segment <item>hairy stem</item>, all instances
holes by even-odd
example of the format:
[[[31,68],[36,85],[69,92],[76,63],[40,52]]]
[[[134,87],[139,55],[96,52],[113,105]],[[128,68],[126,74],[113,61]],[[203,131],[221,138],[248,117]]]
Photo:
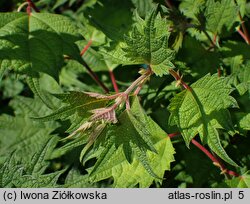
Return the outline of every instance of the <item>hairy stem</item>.
[[[123,92],[113,95],[109,96],[106,97],[109,98],[114,98],[113,96],[116,98],[115,103],[112,107],[112,109],[115,109],[121,104],[125,101],[126,103],[126,109],[130,109],[129,100],[129,95],[137,86],[137,88],[141,86],[140,85],[144,84],[145,82],[150,76],[153,73],[151,69],[149,69],[138,78]]]
[[[115,76],[112,70],[109,70],[109,73],[113,86],[116,93],[119,93],[119,90],[118,85],[117,85]]]
[[[149,69],[146,73],[142,75],[138,78],[128,87],[124,93],[126,95],[130,94],[129,93],[135,89],[135,87],[144,82],[145,82],[145,81],[152,73],[151,69]]]

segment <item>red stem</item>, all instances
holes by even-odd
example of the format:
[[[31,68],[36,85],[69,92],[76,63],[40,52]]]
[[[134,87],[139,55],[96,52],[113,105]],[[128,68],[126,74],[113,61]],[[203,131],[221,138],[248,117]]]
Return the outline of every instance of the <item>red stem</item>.
[[[196,141],[197,140],[192,139],[191,142],[198,148],[208,156],[214,163],[218,163],[220,167],[224,166],[213,154],[209,152],[206,148]]]
[[[29,3],[28,4],[27,10],[28,8],[29,7],[30,7],[34,9],[36,12],[40,12],[40,11],[33,2],[32,0],[25,0]],[[28,10],[27,13],[30,14],[31,12],[30,10],[30,13],[28,13]],[[30,9],[31,8],[29,8],[29,9]]]
[[[242,27],[245,38],[246,43],[249,44],[250,42],[250,37],[246,27],[243,19],[240,13],[238,14],[241,22],[241,27]]]
[[[170,1],[172,0],[165,0],[165,4],[171,9],[175,8],[174,7],[172,2]]]
[[[170,69],[169,72],[175,79],[175,80],[181,84],[185,90],[186,88],[187,90],[192,91],[191,88],[192,87],[190,87],[184,82],[179,74],[179,73],[176,72],[172,69]]]
[[[90,39],[87,44],[82,50],[80,53],[80,56],[83,56],[86,51],[88,50],[92,43],[92,39]]]
[[[115,91],[117,93],[119,93],[119,90],[118,85],[117,85],[115,76],[112,70],[109,70],[110,77]]]
[[[176,136],[182,135],[178,132],[175,133],[171,133],[167,135],[171,138],[172,138]]]
[[[191,140],[192,144],[193,144],[209,157],[211,161],[215,164],[218,164],[218,166],[221,170],[224,173],[231,176],[239,177],[241,176],[237,173],[231,170],[226,169],[226,168],[222,162],[208,150],[202,145],[194,139]],[[167,135],[171,138],[172,138],[176,136],[182,135],[178,132],[175,133],[171,133]]]
[[[26,9],[27,14],[30,16],[31,12],[31,6],[29,2],[28,1],[28,5]]]
[[[221,71],[220,66],[217,70],[218,76],[219,77],[221,77]]]
[[[103,89],[105,93],[109,93],[109,90],[104,84],[92,70],[84,60],[82,63],[85,67],[89,73],[90,75],[99,86],[103,88],[101,89]]]
[[[248,45],[249,43],[248,39],[243,32],[239,29],[237,31],[245,41]]]

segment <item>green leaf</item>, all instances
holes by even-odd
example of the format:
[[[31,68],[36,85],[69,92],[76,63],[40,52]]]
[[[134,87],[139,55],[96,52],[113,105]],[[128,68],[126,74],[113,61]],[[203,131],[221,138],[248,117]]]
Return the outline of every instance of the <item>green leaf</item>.
[[[174,53],[171,49],[169,49],[168,43],[169,37],[168,26],[166,20],[162,18],[160,14],[157,14],[157,8],[153,8],[149,13],[144,20],[139,17],[137,13],[135,13],[136,22],[134,26],[130,35],[125,36],[125,41],[120,43],[112,50],[106,50],[105,55],[111,57],[109,58],[115,62],[113,63],[119,63],[124,65],[139,64],[146,64],[150,65],[155,74],[161,76],[168,73],[168,69],[175,68],[171,61],[173,59]]]
[[[191,75],[198,78],[205,76],[208,73],[214,73],[218,70],[215,69],[220,66],[220,60],[218,56],[215,52],[211,52],[204,48],[200,42],[194,38],[189,37],[191,36],[186,36],[184,39],[183,45],[177,55],[177,58],[186,63],[188,64],[186,65],[192,68],[190,68],[191,72]],[[190,54],[190,50],[192,51]]]
[[[1,90],[2,88],[3,94],[3,98],[11,98],[17,96],[19,94],[20,94],[24,87],[24,85],[21,80],[17,80],[19,79],[14,75],[12,74],[8,74],[8,77],[5,78],[1,81],[0,86]]]
[[[234,98],[229,95],[232,91],[232,89],[227,83],[225,79],[219,78],[215,75],[211,76],[208,74],[191,85],[192,90],[185,90],[178,94],[172,99],[169,108],[170,113],[171,111],[170,124],[177,125],[188,147],[190,142],[198,133],[203,143],[208,144],[211,149],[220,157],[224,160],[232,165],[237,166],[229,157],[226,153],[221,145],[217,128],[221,129],[223,128],[229,131],[233,131],[230,115],[227,108],[232,107],[237,107],[237,103]]]
[[[6,160],[0,171],[0,186],[5,187],[55,187],[59,176],[63,173],[64,170],[48,174],[43,174],[50,164],[50,162],[46,161],[54,148],[58,141],[58,137],[49,134],[58,126],[55,122],[51,122],[45,125],[32,121],[26,116],[31,112],[35,113],[37,109],[42,112],[49,111],[36,100],[28,99],[20,97],[11,102],[12,106],[17,109],[15,117],[7,115],[0,115],[0,134],[4,137],[1,137],[1,154]],[[14,151],[14,153],[10,153]]]
[[[41,144],[37,152],[32,156],[32,160],[24,163],[26,163],[24,172],[25,172],[22,176],[15,180],[13,182],[15,186],[18,186],[23,188],[28,187],[34,188],[43,187],[55,187],[57,186],[57,182],[59,177],[66,169],[59,171],[47,174],[43,174],[48,167],[50,163],[49,161],[46,161],[54,148],[58,141],[58,137],[52,137],[43,144]]]
[[[137,97],[133,103],[131,111],[124,111],[118,119],[120,124],[107,129],[99,136],[99,140],[92,151],[98,152],[98,159],[94,167],[89,169],[90,175],[90,181],[95,182],[111,177],[114,179],[114,187],[134,187],[137,183],[141,187],[148,187],[153,181],[162,182],[158,178],[163,178],[165,170],[169,170],[170,164],[173,160],[174,149],[173,148],[170,139],[166,135],[166,134],[153,120],[146,116],[139,104]]]
[[[67,105],[62,105],[62,107],[48,115],[41,117],[37,117],[35,118],[36,120],[45,122],[48,121],[60,119],[65,120],[70,118],[74,121],[72,121],[72,125],[73,125],[75,130],[78,125],[78,127],[85,121],[87,121],[92,114],[90,111],[96,109],[104,107],[107,103],[108,99],[98,99],[91,97],[87,94],[83,92],[72,91],[66,94],[54,94],[54,96],[61,100],[61,101]]]
[[[147,13],[151,11],[151,10],[154,6],[153,0],[143,0],[145,1],[137,0],[131,0],[138,12],[138,13],[141,17],[145,17],[147,14]]]
[[[250,174],[249,174],[250,172],[249,171],[239,177],[231,179],[232,180],[227,180],[225,181],[227,185],[231,188],[250,188]]]
[[[25,13],[0,13],[1,22],[0,23],[0,56],[1,70],[12,69],[19,73],[24,73],[31,76],[37,75],[38,72],[43,72],[52,76],[56,79],[58,79],[59,71],[63,64],[64,59],[62,55],[67,55],[74,59],[81,61],[80,52],[75,44],[75,42],[81,39],[77,29],[70,20],[65,17],[59,15],[43,13],[32,13],[30,16]]]
[[[69,142],[55,149],[52,153],[50,159],[58,158],[73,150],[77,149],[76,148],[81,146],[87,143],[88,142],[87,138],[88,139],[86,134],[84,134]]]
[[[2,187],[16,187],[23,188],[28,187],[32,188],[45,187],[57,187],[57,182],[59,177],[65,170],[58,171],[53,173],[45,174],[44,173],[50,162],[45,161],[48,155],[54,147],[57,142],[56,136],[51,138],[47,139],[47,141],[39,147],[37,152],[33,155],[31,161],[20,158],[16,161],[16,151],[9,159],[8,157],[9,162],[6,162],[0,170],[0,181]]]
[[[237,125],[240,130],[250,130],[250,113],[246,113],[240,112],[238,113],[236,113]]]
[[[205,0],[182,0],[179,6],[179,10],[186,16],[190,18],[191,18],[195,19],[197,14],[204,8]]]
[[[16,158],[14,153],[13,152],[10,156],[1,167],[0,170],[0,187],[3,188],[13,187],[13,185],[12,181],[18,178],[22,175],[23,169],[22,165],[20,165]]]
[[[87,188],[100,187],[96,184],[90,184],[88,177],[88,175],[82,175],[79,170],[75,169],[77,168],[72,168],[68,174],[66,178],[65,183],[63,186],[65,188]]]
[[[218,1],[212,0],[208,0],[206,3],[206,9],[205,13],[206,21],[206,27],[207,29],[215,34],[221,34],[224,28],[228,30],[230,30],[230,29],[236,21],[237,20],[238,8],[234,2],[235,1],[227,0],[222,0]]]
[[[55,109],[55,106],[54,106],[52,101],[50,99],[50,97],[49,97],[45,94],[43,90],[41,90],[40,83],[38,78],[28,77],[27,78],[27,82],[29,86],[33,93],[37,95],[42,101],[45,105],[51,109]]]
[[[238,91],[240,95],[244,95],[247,91],[248,92],[250,93],[250,77],[249,73],[250,69],[250,63],[249,59],[245,64],[243,64],[243,60],[241,55],[227,59],[224,59],[224,61],[228,64],[227,60],[228,61],[230,62],[231,70],[232,74],[228,76],[228,83],[229,83],[235,86]]]
[[[10,105],[14,108],[15,112],[15,116],[11,116],[6,114],[0,115],[0,136],[1,134],[0,143],[0,155],[4,157],[4,158],[8,157],[11,152],[15,151],[18,153],[15,158],[22,158],[24,155],[28,161],[30,158],[34,154],[35,154],[38,148],[51,137],[57,137],[50,135],[59,125],[55,122],[51,122],[44,124],[34,121],[29,118],[29,115],[37,116],[41,113],[49,113],[48,108],[37,99],[36,100],[23,97],[20,96],[11,101]]]

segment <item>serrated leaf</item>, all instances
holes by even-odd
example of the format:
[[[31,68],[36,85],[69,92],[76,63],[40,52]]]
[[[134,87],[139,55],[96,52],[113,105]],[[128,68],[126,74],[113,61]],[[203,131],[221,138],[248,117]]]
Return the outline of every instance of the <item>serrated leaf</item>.
[[[8,74],[8,77],[4,78],[1,82],[0,84],[0,88],[3,92],[3,98],[11,98],[17,96],[19,94],[20,94],[24,87],[24,85],[21,80],[19,80],[16,76],[12,74]]]
[[[242,131],[243,130],[250,130],[250,113],[246,113],[240,112],[238,113],[236,113],[237,124],[238,128]]]
[[[76,27],[72,23],[70,20],[65,17],[59,15],[43,13],[32,13],[30,16],[25,13],[0,13],[1,22],[0,23],[0,54],[1,70],[9,68],[14,70],[19,73],[24,73],[30,76],[37,75],[38,72],[43,72],[52,76],[56,79],[58,79],[59,71],[64,63],[63,55],[67,55],[74,59],[81,61],[80,54],[79,56],[80,51],[74,43],[81,39]]]
[[[13,185],[12,181],[16,178],[20,177],[22,175],[23,169],[22,165],[20,165],[16,158],[14,153],[13,152],[10,156],[1,167],[0,170],[0,186],[1,188],[8,187],[13,187]]]
[[[231,68],[231,70],[232,74],[228,76],[228,83],[232,84],[236,88],[240,95],[244,95],[247,91],[248,92],[250,93],[250,74],[249,76],[250,68],[250,63],[249,59],[245,64],[243,64],[243,60],[241,55],[239,56],[237,56],[224,60],[226,63],[227,65],[229,60]]]
[[[73,150],[74,150],[78,147],[83,145],[87,143],[87,135],[85,134],[82,135],[72,141],[69,142],[55,149],[52,153],[50,157],[50,159],[58,158]]]
[[[43,102],[48,107],[51,109],[54,109],[55,108],[52,101],[49,99],[51,98],[46,95],[45,94],[41,89],[40,85],[39,80],[38,78],[28,77],[27,78],[27,82],[29,86],[33,93],[37,95]]]
[[[0,143],[0,156],[8,157],[10,153],[15,151],[19,153],[15,156],[18,158],[22,158],[23,155],[25,155],[27,159],[33,155],[39,147],[51,137],[50,133],[55,130],[59,125],[55,122],[50,122],[46,124],[39,123],[34,121],[29,118],[29,115],[37,115],[42,112],[44,113],[48,112],[48,108],[37,99],[36,100],[23,97],[20,96],[11,101],[11,105],[15,111],[15,116],[11,116],[6,114],[0,115],[0,136],[1,134]]]
[[[217,128],[223,128],[232,131],[233,129],[231,120],[227,108],[232,107],[237,107],[237,103],[234,98],[229,95],[231,93],[232,89],[227,83],[225,79],[219,78],[215,75],[211,76],[208,74],[191,85],[192,90],[185,90],[178,94],[172,99],[169,108],[170,113],[171,111],[170,123],[173,125],[177,125],[188,147],[190,142],[198,133],[203,143],[208,144],[211,149],[220,157],[224,160],[232,165],[237,166],[229,157],[226,153],[221,145]]]
[[[218,1],[212,0],[208,0],[206,3],[206,9],[205,13],[206,21],[206,27],[207,29],[215,34],[221,34],[223,28],[226,28],[227,30],[231,30],[230,29],[236,21],[237,20],[238,8],[233,0],[222,0]]]
[[[36,117],[35,119],[43,122],[47,121],[60,119],[65,120],[70,118],[73,120],[72,125],[74,125],[74,127],[79,127],[83,122],[88,120],[91,115],[92,115],[91,110],[100,108],[105,107],[106,103],[107,103],[108,99],[98,99],[91,97],[87,94],[82,92],[72,91],[71,92],[64,94],[54,94],[54,96],[61,100],[64,103],[68,105],[63,105],[62,107],[57,110],[46,116],[40,117]],[[73,123],[78,123],[76,124]]]
[[[171,61],[173,59],[174,53],[168,46],[169,35],[170,35],[167,29],[168,26],[166,20],[162,18],[160,14],[157,14],[157,8],[153,8],[149,13],[144,20],[139,17],[138,14],[135,14],[137,22],[133,28],[131,34],[126,36],[124,42],[120,42],[113,50],[106,50],[105,55],[110,57],[110,60],[112,60],[116,63],[127,65],[136,64],[147,64],[151,67],[155,74],[161,76],[168,73],[168,69],[175,68]]]
[[[66,178],[65,183],[63,186],[65,188],[89,188],[98,187],[98,185],[96,184],[90,184],[88,179],[88,175],[82,175],[76,168],[72,168],[68,174]]]
[[[26,114],[30,112],[28,105],[31,105],[36,110],[38,102],[36,101],[30,104],[31,99],[20,98],[23,100],[19,100],[18,105],[20,105],[16,107],[16,101],[13,101],[13,107],[17,108],[23,108],[24,110],[16,112],[17,116],[1,115],[0,118],[0,131],[1,137],[0,139],[1,149],[0,153],[6,160],[0,171],[0,187],[56,187],[58,178],[66,169],[48,174],[43,174],[50,164],[50,161],[46,161],[54,148],[58,141],[58,137],[49,134],[58,126],[55,122],[51,122],[48,124],[42,124],[35,122],[28,118]],[[40,105],[39,111],[46,112],[44,108]],[[32,110],[33,114],[35,110]],[[14,153],[10,153],[14,151]]]
[[[181,1],[181,2],[179,6],[179,10],[186,16],[190,18],[194,18],[195,19],[197,14],[204,8],[205,0],[185,0]]]
[[[154,7],[154,3],[153,0],[143,0],[145,1],[137,0],[131,0],[138,12],[138,13],[141,17],[145,17],[146,16],[148,12],[150,12],[153,7]]]
[[[59,171],[47,174],[44,174],[50,163],[49,161],[46,161],[54,148],[58,141],[58,137],[53,137],[48,139],[45,143],[41,144],[38,150],[32,157],[31,161],[27,161],[23,162],[24,167],[23,175],[13,181],[13,185],[24,188],[27,187],[35,188],[48,187],[55,187],[57,186],[57,182],[59,177],[66,169]]]
[[[159,178],[163,178],[164,172],[169,169],[169,165],[173,160],[173,156],[174,150],[170,141],[169,138],[165,138],[166,133],[159,128],[150,118],[146,116],[139,104],[137,97],[132,106],[131,111],[124,111],[119,118],[120,124],[106,129],[99,137],[99,141],[94,148],[94,152],[99,152],[97,162],[93,168],[89,169],[90,175],[90,181],[96,182],[110,177],[114,177],[114,187],[134,187],[138,182],[141,187],[148,187],[154,180],[160,182]]]

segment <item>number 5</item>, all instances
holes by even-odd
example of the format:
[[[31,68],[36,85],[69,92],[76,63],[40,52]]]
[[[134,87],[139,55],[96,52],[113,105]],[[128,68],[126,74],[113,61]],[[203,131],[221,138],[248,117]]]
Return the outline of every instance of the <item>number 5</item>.
[[[244,197],[244,191],[239,191],[238,196],[239,199],[243,199]]]

